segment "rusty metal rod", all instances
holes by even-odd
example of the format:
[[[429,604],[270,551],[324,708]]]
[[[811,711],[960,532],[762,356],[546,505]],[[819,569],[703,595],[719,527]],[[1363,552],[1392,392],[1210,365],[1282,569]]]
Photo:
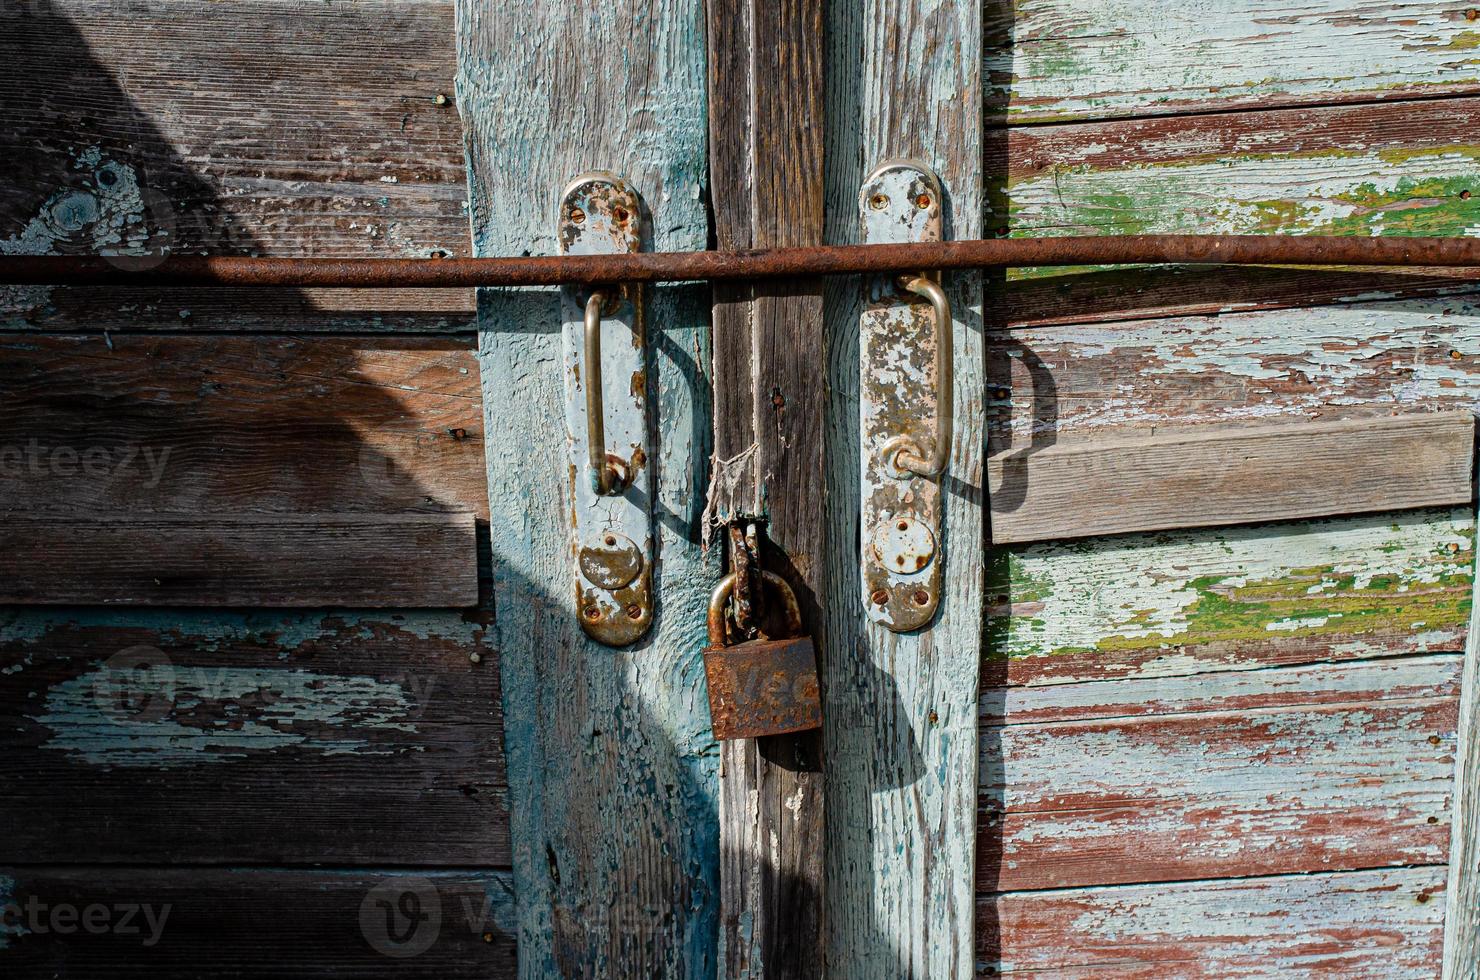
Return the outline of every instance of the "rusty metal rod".
[[[903,244],[815,246],[746,251],[439,259],[371,258],[274,258],[181,256],[164,258],[73,256],[0,256],[0,285],[39,285],[405,288],[447,288],[774,279],[787,277],[997,267],[1140,264],[1306,265],[1456,267],[1480,267],[1480,238],[1281,236],[1148,235],[974,240]]]

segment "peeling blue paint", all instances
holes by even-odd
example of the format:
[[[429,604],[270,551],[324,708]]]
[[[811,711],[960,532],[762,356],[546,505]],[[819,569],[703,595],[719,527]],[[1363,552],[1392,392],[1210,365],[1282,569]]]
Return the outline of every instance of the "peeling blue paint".
[[[120,669],[108,664],[61,683],[47,693],[43,711],[35,720],[53,733],[41,747],[63,752],[97,767],[179,768],[237,760],[290,747],[315,751],[325,755],[393,753],[398,746],[379,747],[362,736],[368,730],[413,732],[418,705],[409,692],[399,685],[361,677],[316,674],[308,671],[237,667],[216,668],[180,667],[164,662]],[[343,738],[326,734],[338,730]]]

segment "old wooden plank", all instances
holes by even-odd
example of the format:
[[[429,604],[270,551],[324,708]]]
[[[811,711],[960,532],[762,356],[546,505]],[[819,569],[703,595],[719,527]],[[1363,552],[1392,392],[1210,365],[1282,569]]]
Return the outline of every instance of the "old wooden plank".
[[[1183,0],[1153,5],[1108,0],[1072,5],[1059,0],[997,0],[989,5],[985,36],[993,104],[1005,104],[1005,115],[1012,122],[1150,115],[1202,110],[1359,101],[1470,93],[1480,88],[1480,60],[1473,52],[1480,40],[1480,23],[1464,3],[1423,6],[1408,4],[1367,5],[1346,0],[1317,0],[1294,9],[1275,0]]]
[[[0,966],[8,976],[107,976],[132,980],[317,977],[348,973],[357,977],[472,978],[501,980],[515,976],[512,886],[507,872],[450,870],[135,869],[81,866],[0,868],[0,906],[6,910],[0,933]]]
[[[982,666],[989,683],[1023,684],[1178,674],[1463,648],[1469,615],[1475,525],[1472,510],[1460,508],[1212,530],[1167,532],[1059,543],[1042,543],[997,551],[987,569],[989,652]]]
[[[1010,221],[1012,231],[1030,236],[1151,232],[1459,235],[1480,217],[1480,203],[1463,192],[1480,190],[1473,164],[1480,151],[1471,126],[1480,98],[1371,106],[1323,107],[1034,127],[1012,131],[1007,138],[1005,201],[994,200],[991,217]]]
[[[982,638],[982,407],[981,276],[963,273],[945,279],[955,313],[955,444],[944,486],[944,589],[939,613],[931,628],[902,636],[867,624],[854,571],[859,507],[857,339],[863,289],[858,279],[836,281],[829,287],[829,334],[828,567],[839,570],[829,583],[825,605],[830,648],[847,654],[829,658],[824,678],[828,784],[828,962],[835,975],[853,978],[962,977],[971,975],[972,889],[968,874],[975,853],[976,697]],[[981,235],[982,195],[981,9],[977,3],[929,0],[920,3],[837,5],[829,10],[827,100],[827,241],[858,241],[858,192],[867,170],[890,157],[915,157],[935,169],[945,185],[947,238],[969,238]]]
[[[1471,498],[1475,418],[1465,411],[1319,423],[1270,425],[1230,432],[1186,430],[1169,435],[1079,443],[1016,454],[1000,454],[990,459],[992,541],[1001,544],[1185,527],[1202,527],[1468,503]]]
[[[1464,653],[1458,711],[1456,757],[1452,795],[1451,832],[1445,918],[1446,925],[1442,969],[1444,980],[1457,980],[1475,975],[1480,966],[1480,885],[1480,802],[1480,728],[1476,717],[1480,678],[1480,631],[1475,624],[1480,614],[1480,605],[1472,596],[1470,631]]]
[[[1247,670],[1228,670],[1189,675],[1155,675],[1060,684],[1006,686],[984,690],[980,714],[983,726],[1023,725],[1243,710],[1254,707],[1269,709],[1352,703],[1366,697],[1375,700],[1458,697],[1460,690],[1453,662],[1460,654],[1442,653],[1398,656],[1368,660],[1307,663]]]
[[[124,863],[509,866],[509,848],[497,655],[487,634],[487,615],[440,611],[365,612],[341,609],[289,612],[9,608],[0,617],[0,827],[0,863]]]
[[[825,358],[799,357],[796,352],[825,349],[821,281],[803,279],[788,283],[715,287],[713,308],[714,472],[710,482],[710,514],[717,523],[744,517],[766,517],[762,560],[785,577],[796,592],[820,653],[825,650],[817,601],[825,576],[823,494],[816,491],[823,467],[827,375]],[[815,0],[775,3],[750,0],[712,0],[705,5],[708,42],[710,200],[716,244],[726,249],[820,244],[823,240],[823,5]],[[825,975],[825,803],[821,731],[764,740],[734,740],[721,743],[720,808],[721,892],[720,973],[726,977],[816,978]]]
[[[127,17],[110,0],[48,0],[11,5],[0,46],[0,144],[9,176],[0,196],[0,252],[195,252],[298,255],[466,255],[469,247],[461,138],[452,85],[455,65],[451,2],[392,0],[309,6],[253,0],[144,0],[129,5]],[[254,314],[243,323],[241,295],[229,303],[197,293],[37,289],[0,292],[0,315],[11,325],[30,323],[53,329],[261,329]],[[472,291],[343,297],[282,292],[271,305],[292,317],[295,329],[331,329],[375,319],[397,329],[432,330],[469,326]],[[379,308],[392,312],[366,319],[355,312]]]
[[[1480,306],[1472,299],[1453,297],[1367,303],[1268,313],[1232,313],[1217,317],[1180,317],[1072,327],[1042,327],[995,334],[989,365],[991,396],[987,408],[994,452],[1018,451],[1076,440],[1197,425],[1244,425],[1275,420],[1386,416],[1396,412],[1470,408],[1480,381]]]
[[[7,515],[0,529],[0,603],[311,607],[333,604],[373,608],[473,606],[478,599],[476,526],[472,514],[277,514],[107,515],[90,518]]]
[[[718,567],[704,563],[699,546],[704,462],[709,455],[708,290],[669,286],[648,290],[649,403],[654,409],[658,609],[653,631],[636,647],[616,651],[587,641],[575,618],[568,534],[568,447],[550,421],[563,415],[558,295],[553,291],[487,293],[480,309],[480,349],[487,431],[500,434],[488,453],[492,549],[505,696],[521,975],[684,977],[714,975],[718,904],[717,761],[703,690],[704,606]],[[584,2],[523,9],[467,1],[458,7],[458,101],[466,123],[475,249],[480,254],[555,253],[553,208],[564,183],[583,170],[608,169],[623,173],[645,198],[654,250],[702,249],[709,230],[703,199],[706,112],[703,10],[698,0]]]
[[[0,486],[8,514],[84,515],[138,513],[466,511],[486,515],[481,396],[471,338],[304,338],[247,336],[99,337],[0,334],[6,370],[0,378]]]
[[[1205,677],[1104,682],[1095,687],[1115,688],[1101,718],[1081,709],[1081,718],[983,727],[982,736],[982,831],[977,883],[986,892],[1441,863],[1447,858],[1460,657],[1440,654],[1388,663],[1298,668],[1319,693],[1320,704],[1289,704],[1288,668],[1237,674],[1226,697],[1204,689]],[[1060,685],[1039,690],[1041,702],[1063,692],[1077,708],[1076,685]],[[1135,705],[1130,716],[1113,714],[1122,702]],[[1268,701],[1261,684],[1267,679],[1273,687]],[[1188,711],[1192,699],[1206,702]]]
[[[1287,976],[1431,978],[1443,940],[1444,867],[1429,866],[1354,872],[1022,893],[982,898],[978,977],[1021,974],[1151,980],[1171,975],[1209,980],[1237,976]]]

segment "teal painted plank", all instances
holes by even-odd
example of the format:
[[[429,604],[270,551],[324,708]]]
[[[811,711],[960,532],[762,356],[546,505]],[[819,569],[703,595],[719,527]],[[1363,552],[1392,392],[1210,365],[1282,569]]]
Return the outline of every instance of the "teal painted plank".
[[[829,580],[825,601],[829,647],[824,680],[827,760],[827,902],[831,975],[852,980],[947,980],[973,973],[973,865],[975,848],[977,765],[977,680],[982,638],[982,464],[984,448],[981,320],[982,279],[973,273],[944,276],[955,313],[955,445],[943,484],[945,569],[941,609],[930,628],[903,635],[869,625],[861,604],[857,542],[859,496],[858,335],[863,286],[858,279],[836,280],[829,285],[829,376],[832,381],[828,421]],[[919,0],[915,2],[836,5],[829,11],[827,186],[828,242],[858,241],[858,191],[866,170],[890,157],[917,157],[938,171],[946,191],[946,238],[976,238],[982,232],[981,5],[967,0]]]
[[[486,292],[479,301],[480,349],[488,446],[491,535],[504,690],[521,977],[707,977],[715,973],[718,854],[715,751],[703,686],[704,606],[717,569],[705,564],[698,546],[704,464],[709,452],[708,290],[664,287],[648,290],[649,396],[655,420],[656,622],[647,639],[617,651],[587,641],[575,618],[568,511],[569,452],[564,424],[560,305],[557,291]],[[555,204],[565,181],[581,171],[608,168],[629,177],[651,210],[651,247],[657,250],[702,250],[708,236],[703,194],[707,140],[703,12],[698,0],[539,3],[519,8],[462,0],[458,12],[458,98],[467,130],[474,246],[480,255],[555,254]]]

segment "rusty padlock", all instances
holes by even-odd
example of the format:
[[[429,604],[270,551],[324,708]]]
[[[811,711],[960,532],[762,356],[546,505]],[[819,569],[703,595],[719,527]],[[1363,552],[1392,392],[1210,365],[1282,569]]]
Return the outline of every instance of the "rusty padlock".
[[[791,587],[777,574],[762,572],[763,580],[783,601],[788,639],[763,638],[726,646],[726,607],[738,581],[734,573],[727,575],[713,590],[708,612],[709,646],[704,652],[713,730],[717,739],[748,738],[805,731],[822,727],[821,706],[814,645],[810,637],[803,636],[800,609]]]

